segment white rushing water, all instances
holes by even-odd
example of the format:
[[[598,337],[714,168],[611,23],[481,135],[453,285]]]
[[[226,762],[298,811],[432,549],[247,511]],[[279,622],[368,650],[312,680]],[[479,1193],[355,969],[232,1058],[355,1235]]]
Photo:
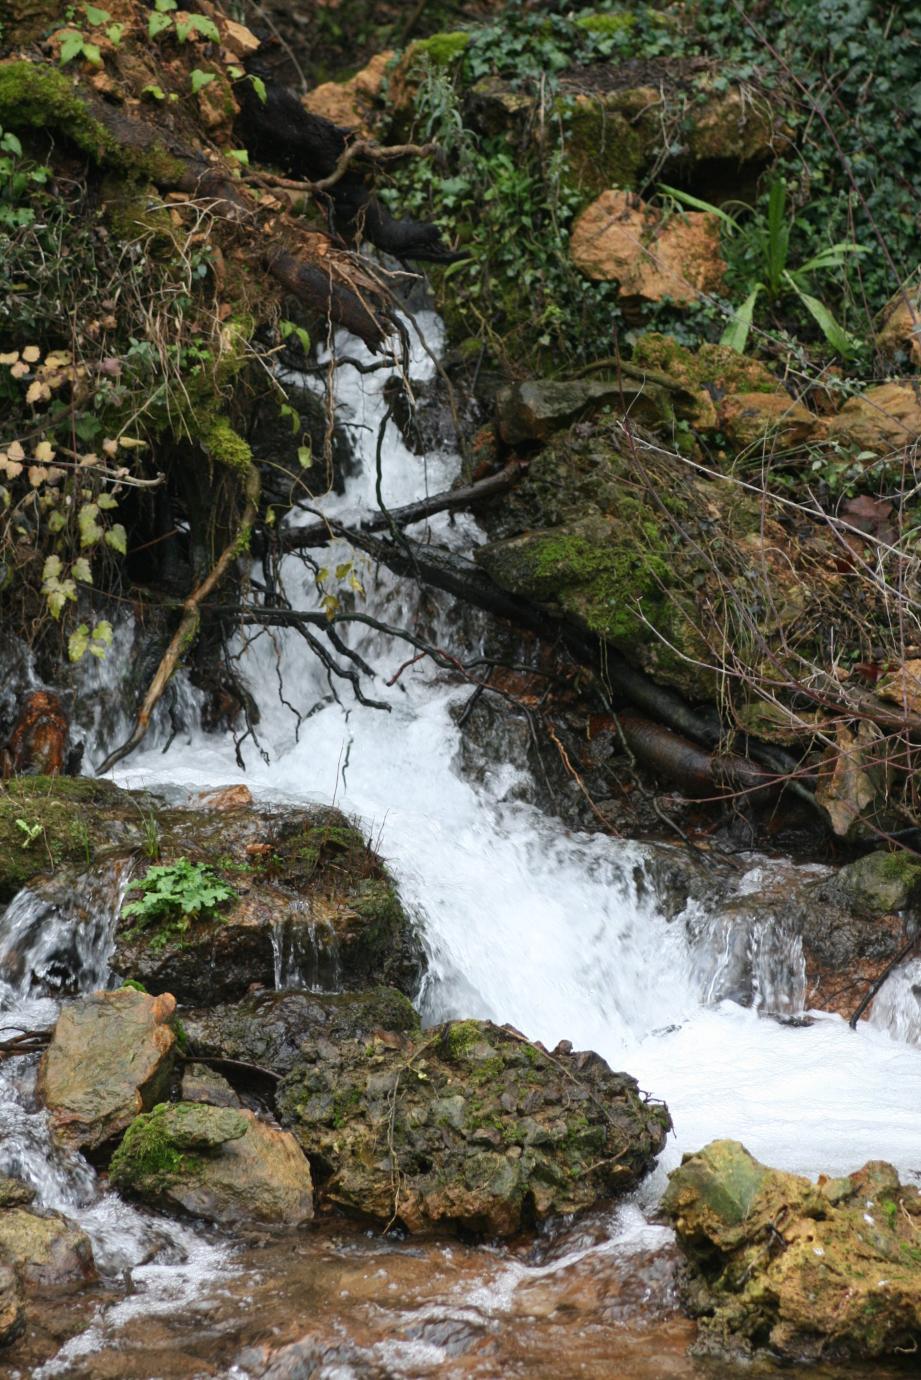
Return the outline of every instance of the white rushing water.
[[[339,682],[339,704],[309,647],[292,633],[262,637],[248,648],[240,664],[263,713],[259,732],[268,763],[248,747],[247,771],[238,769],[231,740],[196,736],[163,755],[154,747],[128,760],[117,776],[127,786],[246,783],[254,793],[281,800],[331,800],[361,819],[398,879],[404,899],[419,916],[431,960],[422,1003],[427,1020],[467,1014],[510,1023],[551,1046],[562,1037],[597,1051],[668,1103],[677,1129],[643,1200],[652,1201],[681,1153],[718,1136],[736,1137],[770,1164],[811,1174],[852,1170],[869,1158],[886,1157],[909,1175],[921,1169],[921,1053],[870,1023],[853,1032],[837,1017],[821,1014],[806,1028],[787,1027],[727,1000],[717,1001],[720,946],[728,943],[717,918],[696,953],[683,922],[667,922],[652,900],[639,901],[632,878],[644,849],[629,842],[575,834],[530,806],[513,802],[517,769],[496,761],[480,785],[463,778],[455,764],[459,738],[450,708],[468,694],[422,659],[403,671],[394,687],[383,684],[414,652],[377,634],[352,630],[351,642],[381,674],[367,692],[390,703],[390,713],[360,706]],[[324,509],[341,517],[374,509],[374,452],[383,401],[384,372],[363,376],[346,366],[337,372],[338,416],[352,426],[364,467]],[[391,507],[448,486],[460,464],[452,453],[414,457],[391,425],[383,450],[383,495]],[[357,607],[391,623],[413,627],[419,594],[357,557],[356,567],[367,591]],[[472,518],[441,515],[413,534],[470,546],[480,539]],[[286,593],[295,607],[316,609],[319,599],[310,574],[296,558],[285,559]],[[775,1000],[776,1009],[795,1008],[802,999],[794,944],[788,953],[789,991]],[[412,365],[415,379],[430,377],[434,365],[420,348]],[[279,667],[286,697],[307,717],[298,725],[278,697]],[[429,315],[422,323],[431,347],[439,347],[437,320]],[[330,570],[352,552],[323,556]],[[349,340],[346,353],[361,354],[359,343]]]

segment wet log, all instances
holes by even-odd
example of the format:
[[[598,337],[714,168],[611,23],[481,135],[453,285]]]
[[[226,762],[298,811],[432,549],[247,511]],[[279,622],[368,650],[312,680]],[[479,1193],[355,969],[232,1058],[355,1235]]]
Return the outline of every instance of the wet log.
[[[634,712],[621,710],[616,716],[626,745],[637,761],[657,775],[664,776],[675,782],[690,798],[711,799],[715,796],[745,795],[763,802],[767,791],[774,799],[784,784],[784,778],[764,769],[740,754],[709,751],[687,738]]]

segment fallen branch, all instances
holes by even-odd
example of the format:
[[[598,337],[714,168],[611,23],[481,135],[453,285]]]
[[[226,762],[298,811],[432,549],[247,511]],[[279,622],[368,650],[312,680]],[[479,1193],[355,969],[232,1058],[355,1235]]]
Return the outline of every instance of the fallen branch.
[[[355,533],[372,533],[397,527],[406,527],[441,512],[463,509],[508,490],[527,467],[525,463],[516,460],[509,464],[500,472],[468,485],[439,493],[405,506],[379,513],[362,520],[355,528],[349,528],[325,518],[308,526],[289,529],[278,536],[278,543],[283,551],[326,546],[340,536],[352,541]]]
[[[297,180],[270,173],[260,172],[250,173],[243,179],[246,183],[312,194],[328,191],[340,181],[353,161],[363,155],[377,161],[413,156],[418,157],[429,157],[438,151],[438,146],[433,142],[421,145],[411,143],[391,146],[381,146],[371,140],[358,140],[347,146],[339,158],[332,173],[316,181]]]
[[[860,1018],[878,993],[895,968],[907,959],[916,946],[921,935],[915,934],[890,961],[879,976],[872,982],[867,992],[853,1013],[848,1022],[851,1029],[856,1029]]]

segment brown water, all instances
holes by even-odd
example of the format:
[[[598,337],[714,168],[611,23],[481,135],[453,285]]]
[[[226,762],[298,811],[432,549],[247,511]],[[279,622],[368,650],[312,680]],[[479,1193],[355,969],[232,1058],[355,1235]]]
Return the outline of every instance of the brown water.
[[[676,1252],[670,1244],[629,1251],[610,1247],[611,1217],[598,1215],[548,1241],[500,1250],[462,1244],[384,1239],[340,1219],[317,1224],[296,1237],[253,1240],[238,1253],[235,1272],[203,1296],[196,1306],[165,1315],[143,1314],[103,1331],[95,1351],[54,1368],[52,1374],[71,1380],[185,1380],[216,1376],[255,1380],[407,1380],[433,1376],[483,1380],[505,1377],[552,1377],[556,1380],[726,1380],[775,1372],[688,1357],[696,1329],[679,1311],[674,1282]],[[25,1380],[69,1338],[87,1326],[95,1309],[113,1304],[115,1295],[100,1291],[33,1307],[30,1334],[6,1353],[0,1373]],[[792,1372],[803,1380],[886,1379],[906,1372],[877,1367],[807,1367]]]

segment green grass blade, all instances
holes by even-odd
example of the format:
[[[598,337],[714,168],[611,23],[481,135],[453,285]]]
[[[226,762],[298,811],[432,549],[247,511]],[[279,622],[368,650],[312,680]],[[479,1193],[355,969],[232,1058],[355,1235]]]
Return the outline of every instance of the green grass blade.
[[[739,353],[744,353],[752,323],[754,310],[757,299],[763,288],[763,284],[757,284],[734,314],[728,326],[721,336],[720,343],[729,347]]]

